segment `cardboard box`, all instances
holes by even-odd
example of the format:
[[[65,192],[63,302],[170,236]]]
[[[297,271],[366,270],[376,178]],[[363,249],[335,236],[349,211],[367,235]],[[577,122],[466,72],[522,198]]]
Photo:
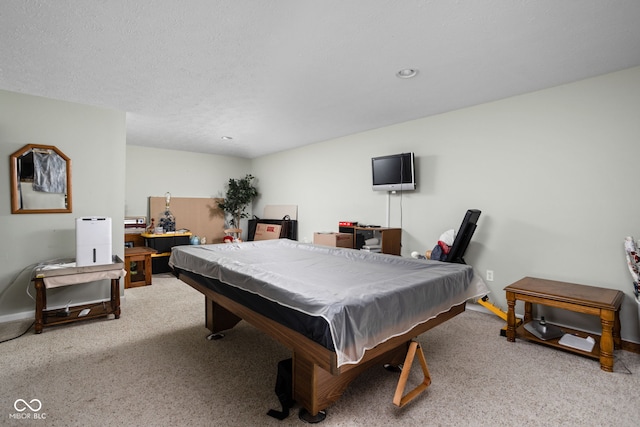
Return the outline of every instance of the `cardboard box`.
[[[275,239],[279,239],[280,237],[282,226],[280,225],[257,223],[256,230],[254,238],[255,241],[268,240]]]
[[[353,248],[353,235],[349,233],[322,232],[315,232],[314,235],[314,244],[322,245],[327,246],[349,248]]]

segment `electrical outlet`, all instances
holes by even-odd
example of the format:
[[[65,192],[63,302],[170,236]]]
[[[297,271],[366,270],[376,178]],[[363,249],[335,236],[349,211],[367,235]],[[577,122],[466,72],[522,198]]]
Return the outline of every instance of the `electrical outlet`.
[[[486,280],[489,281],[493,281],[494,279],[494,274],[493,270],[487,270],[486,273]]]

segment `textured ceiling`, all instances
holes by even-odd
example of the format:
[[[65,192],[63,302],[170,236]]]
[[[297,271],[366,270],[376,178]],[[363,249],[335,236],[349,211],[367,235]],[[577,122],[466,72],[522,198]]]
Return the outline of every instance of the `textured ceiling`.
[[[435,1],[417,0],[279,0],[92,1],[82,0],[3,0],[0,4],[0,89],[127,111],[127,144],[254,158],[274,152],[516,95],[640,65],[640,0]],[[409,67],[420,69],[416,78],[404,80],[394,77],[397,70]]]

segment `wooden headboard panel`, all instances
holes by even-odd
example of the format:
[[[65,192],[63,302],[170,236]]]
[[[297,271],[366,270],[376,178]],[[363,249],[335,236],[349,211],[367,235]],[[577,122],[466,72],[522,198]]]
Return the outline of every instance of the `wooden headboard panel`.
[[[176,222],[176,229],[184,228],[189,230],[195,235],[201,238],[206,237],[207,243],[221,243],[224,236],[224,213],[218,207],[219,198],[181,198],[172,196],[170,200],[170,211],[174,215]],[[164,214],[166,202],[165,196],[159,197],[149,197],[149,220],[154,217],[156,226]]]

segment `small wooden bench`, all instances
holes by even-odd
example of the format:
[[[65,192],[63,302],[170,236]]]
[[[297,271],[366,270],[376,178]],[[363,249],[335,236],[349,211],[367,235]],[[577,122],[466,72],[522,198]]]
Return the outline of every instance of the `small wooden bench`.
[[[517,337],[525,339],[580,354],[592,358],[599,359],[602,370],[612,372],[614,363],[613,352],[615,348],[620,348],[621,344],[619,311],[624,297],[624,292],[617,290],[549,280],[530,277],[526,277],[504,288],[508,305],[507,320],[507,340],[514,343]],[[542,340],[525,330],[523,326],[532,320],[532,303],[538,304],[599,316],[602,328],[602,333],[600,337],[596,337],[596,343],[592,351],[588,352],[568,347],[558,343],[559,339]],[[517,300],[525,301],[525,311],[524,324],[516,328],[515,306]],[[588,336],[584,332],[562,327],[563,331],[584,337]]]

